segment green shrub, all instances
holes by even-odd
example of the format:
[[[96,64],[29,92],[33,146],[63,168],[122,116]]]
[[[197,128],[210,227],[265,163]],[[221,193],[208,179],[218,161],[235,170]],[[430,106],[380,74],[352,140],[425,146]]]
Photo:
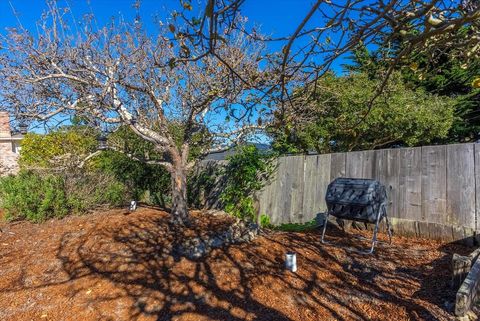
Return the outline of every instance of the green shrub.
[[[96,204],[106,204],[112,206],[119,206],[123,204],[125,196],[127,193],[124,185],[119,182],[114,181],[109,184],[103,189],[97,191],[97,195]]]
[[[253,193],[260,190],[268,179],[273,170],[271,159],[273,155],[268,153],[263,153],[257,149],[255,145],[246,145],[238,148],[235,154],[229,157],[229,162],[225,168],[224,172],[225,178],[225,185],[220,195],[220,199],[226,212],[242,219],[255,220],[256,212],[254,205]]]
[[[61,218],[70,213],[80,214],[100,206],[116,206],[121,205],[128,194],[124,185],[118,182],[111,176],[100,173],[91,173],[83,172],[64,174],[27,171],[23,170],[16,176],[5,177],[0,179],[0,208],[4,208],[7,220],[26,219],[33,222],[39,222],[51,218]]]
[[[69,209],[72,213],[80,214],[100,206],[112,207],[121,205],[131,196],[128,192],[126,186],[120,182],[112,175],[99,171],[80,171],[65,175],[65,192],[67,196]]]
[[[274,227],[273,226],[270,221],[270,217],[264,214],[263,213],[260,217],[260,225],[262,228],[266,228],[270,229]]]
[[[0,179],[0,207],[4,208],[7,220],[22,219],[27,219],[34,222],[38,222],[48,218],[57,217],[57,218],[65,216],[68,212],[68,210],[64,188],[64,182],[62,178],[52,175],[39,175],[32,172],[22,172],[17,176],[11,176]]]
[[[162,207],[166,207],[170,200],[165,195],[169,195],[171,186],[170,175],[164,167],[157,165],[150,165],[135,161],[120,153],[112,151],[105,151],[92,162],[90,169],[114,177],[118,182],[127,187],[131,193],[133,198],[153,205],[157,205]]]
[[[85,164],[84,169],[77,168],[86,156],[96,151],[98,130],[82,125],[73,125],[64,127],[46,134],[28,134],[22,142],[22,149],[20,163],[22,170],[41,170],[61,176],[65,181],[65,192],[70,211],[74,213],[82,213],[92,208],[103,205],[113,206],[120,205],[126,199],[133,199],[164,207],[168,204],[169,200],[166,196],[170,190],[170,175],[162,166],[145,164],[134,160],[121,153],[112,151],[106,151],[91,159]],[[146,155],[154,159],[160,158],[153,149],[152,144],[141,139],[125,126],[108,136],[109,144],[140,158]]]

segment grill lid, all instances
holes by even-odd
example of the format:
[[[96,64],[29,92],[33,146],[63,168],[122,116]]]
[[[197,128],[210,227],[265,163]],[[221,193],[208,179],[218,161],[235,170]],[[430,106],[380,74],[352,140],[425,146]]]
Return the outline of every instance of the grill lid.
[[[378,204],[386,201],[387,197],[385,187],[378,181],[371,179],[343,178],[337,178],[328,185],[326,196],[326,204],[352,205],[361,206],[373,205],[374,203]]]
[[[382,204],[386,204],[387,198],[385,187],[378,181],[370,179],[342,178],[338,178],[329,184],[326,195],[326,203],[330,214],[339,218],[347,219],[366,222],[375,223],[380,212]]]

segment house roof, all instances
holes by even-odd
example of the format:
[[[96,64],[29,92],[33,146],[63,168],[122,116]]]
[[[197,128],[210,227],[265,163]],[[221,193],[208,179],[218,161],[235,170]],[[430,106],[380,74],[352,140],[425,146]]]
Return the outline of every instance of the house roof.
[[[235,147],[232,148],[226,151],[212,153],[208,154],[205,158],[205,160],[224,160],[229,156],[234,155],[236,152]],[[265,151],[271,149],[270,145],[257,143],[250,143],[255,146],[261,151]]]
[[[19,141],[23,140],[24,136],[25,135],[19,134],[14,134],[14,135],[7,137],[0,137],[0,141]]]

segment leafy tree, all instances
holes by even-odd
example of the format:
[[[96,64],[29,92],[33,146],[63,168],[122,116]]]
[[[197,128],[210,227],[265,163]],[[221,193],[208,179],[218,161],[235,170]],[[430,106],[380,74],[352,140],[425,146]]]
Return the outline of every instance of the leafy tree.
[[[447,137],[435,140],[439,142],[462,142],[480,138],[480,89],[474,86],[474,82],[480,73],[480,58],[474,54],[467,57],[464,53],[465,49],[461,44],[475,37],[470,27],[464,27],[456,31],[454,40],[439,44],[434,51],[415,50],[396,63],[395,69],[401,72],[404,80],[409,87],[422,88],[427,92],[454,99],[454,121]],[[386,53],[382,53],[389,50],[396,52],[402,51],[405,45],[397,41],[389,44],[388,48],[379,48],[375,50],[368,50],[365,45],[361,44],[354,50],[350,64],[346,65],[345,69],[351,72],[363,72],[368,74],[371,79],[381,79],[390,65],[388,60],[382,60]]]
[[[406,81],[414,86],[423,88],[428,92],[455,99],[455,118],[451,129],[447,137],[438,141],[445,142],[462,142],[480,138],[480,89],[474,87],[474,81],[480,74],[480,57],[472,57],[466,58],[459,53],[464,49],[457,43],[452,42],[438,50],[433,54],[428,55],[422,52],[414,52],[406,59],[402,63],[399,67]],[[458,39],[467,39],[471,37],[469,28],[463,28],[458,31]]]
[[[397,72],[390,79],[380,97],[370,105],[372,94],[378,85],[378,81],[369,77],[366,73],[360,73],[339,77],[329,74],[319,82],[317,90],[306,97],[302,94],[294,98],[294,107],[288,111],[284,119],[285,126],[277,126],[278,130],[273,131],[274,147],[281,152],[297,152],[314,150],[320,153],[372,149],[390,146],[397,144],[412,146],[424,144],[440,137],[445,137],[453,121],[453,103],[451,99],[443,98],[427,93],[423,89],[411,90],[404,83],[401,75]]]
[[[38,167],[43,168],[50,168],[62,166],[74,166],[80,162],[85,157],[97,149],[96,132],[90,128],[82,126],[72,126],[70,127],[65,127],[47,134],[40,134],[30,133],[26,134],[21,144],[22,151],[20,155],[20,165],[24,168]]]

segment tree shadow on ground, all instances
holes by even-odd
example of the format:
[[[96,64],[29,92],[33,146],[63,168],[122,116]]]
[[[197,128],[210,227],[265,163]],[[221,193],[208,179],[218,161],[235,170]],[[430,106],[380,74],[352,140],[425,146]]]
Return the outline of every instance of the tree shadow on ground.
[[[133,299],[134,303],[130,308],[129,315],[132,320],[142,316],[155,316],[157,320],[173,320],[177,316],[189,314],[223,320],[243,320],[247,319],[266,320],[290,320],[287,316],[260,303],[252,297],[249,284],[252,273],[246,273],[241,265],[226,251],[216,250],[207,260],[193,261],[177,257],[173,253],[174,244],[179,241],[177,232],[171,228],[166,218],[151,218],[116,229],[104,229],[96,231],[94,235],[86,235],[80,238],[64,235],[57,255],[71,280],[92,276],[104,278],[114,283],[116,287],[122,289],[121,293],[96,296],[95,301],[115,301],[123,296]]]
[[[444,255],[432,261],[425,269],[419,270],[404,269],[398,268],[397,273],[401,274],[406,273],[415,277],[420,283],[420,289],[414,293],[413,298],[419,298],[423,300],[428,300],[435,305],[453,315],[455,308],[456,293],[459,287],[455,287],[452,283],[452,258],[454,253],[462,255],[468,255],[475,249],[465,244],[473,244],[473,240],[469,239],[460,240],[442,245],[439,249]]]
[[[86,298],[104,320],[130,319],[187,320],[381,320],[389,318],[389,313],[400,313],[394,316],[400,320],[427,320],[450,319],[441,299],[449,291],[448,282],[430,286],[435,279],[445,280],[446,276],[441,270],[455,249],[445,245],[445,257],[426,258],[422,248],[404,247],[400,244],[378,246],[374,254],[368,256],[345,250],[350,247],[362,247],[368,243],[359,243],[332,225],[327,231],[328,239],[335,242],[337,246],[321,244],[319,231],[303,233],[267,233],[253,242],[214,250],[203,260],[194,261],[174,256],[174,245],[184,236],[169,225],[167,215],[134,216],[117,225],[102,224],[81,232],[73,231],[63,234],[56,253],[63,273],[54,272],[41,283],[30,287],[22,279],[22,275],[1,292],[19,291],[28,288],[35,290],[61,284],[68,285],[65,296],[78,299],[77,295],[87,293],[92,286],[95,290]],[[296,274],[284,270],[284,256],[287,251],[297,252],[299,270]],[[205,229],[200,227],[192,232],[201,235]],[[118,307],[122,316],[115,315],[113,307]]]
[[[451,313],[443,304],[439,305],[439,297],[443,297],[450,288],[445,280],[445,275],[450,275],[443,270],[445,261],[449,259],[458,246],[446,245],[441,248],[447,253],[440,259],[431,261],[424,267],[433,267],[427,271],[422,267],[415,266],[407,268],[401,268],[406,266],[405,259],[414,260],[422,256],[422,250],[403,248],[397,245],[389,245],[384,242],[382,246],[377,246],[375,252],[371,255],[359,254],[369,246],[368,239],[361,242],[355,242],[351,234],[333,225],[328,228],[333,231],[335,247],[345,249],[345,251],[332,251],[330,247],[322,246],[319,240],[320,236],[309,232],[304,236],[292,238],[289,244],[292,250],[307,246],[313,252],[317,252],[324,259],[325,264],[308,260],[307,264],[319,269],[329,269],[335,279],[342,280],[343,284],[337,288],[325,289],[325,295],[349,310],[350,314],[362,320],[370,320],[374,318],[360,310],[354,308],[356,301],[371,305],[394,304],[403,308],[406,314],[405,319],[412,320],[438,320],[438,316],[422,305],[411,299],[418,298],[429,303],[433,303],[446,312]],[[407,294],[415,283],[420,283],[424,295],[418,296],[419,291],[415,292],[413,297]],[[429,287],[429,283],[440,275],[441,281],[438,287]],[[331,263],[341,265],[342,270],[332,269]],[[380,320],[388,318],[386,313]],[[344,321],[351,318],[337,318]],[[449,296],[453,295],[450,290]],[[438,266],[439,262],[443,263]]]
[[[453,318],[455,307],[456,292],[458,288],[454,288],[452,284],[452,257],[454,253],[465,255],[469,255],[475,248],[471,246],[476,242],[472,237],[447,243],[438,247],[437,251],[441,253],[441,256],[430,260],[420,268],[417,266],[408,266],[397,260],[392,260],[398,250],[392,248],[385,251],[376,250],[375,256],[388,263],[393,261],[396,267],[391,275],[383,274],[383,278],[394,280],[403,280],[404,285],[415,281],[420,284],[419,289],[412,294],[411,299],[417,299],[428,302],[440,309],[448,313]],[[409,259],[423,259],[429,255],[429,250],[418,248],[400,248]],[[354,273],[361,279],[367,280],[371,279],[372,273],[376,274],[380,271],[371,270],[367,267],[365,270],[365,264],[360,264],[355,261],[353,266],[358,265]],[[423,309],[416,309],[415,306],[409,316],[417,315],[426,320],[437,320],[430,312]],[[332,225],[336,230],[336,234],[346,237],[351,237],[343,228],[342,224]],[[388,296],[392,302],[400,303],[406,307],[412,308],[408,300],[403,299],[399,300],[393,296]],[[361,228],[363,231],[366,227]]]

